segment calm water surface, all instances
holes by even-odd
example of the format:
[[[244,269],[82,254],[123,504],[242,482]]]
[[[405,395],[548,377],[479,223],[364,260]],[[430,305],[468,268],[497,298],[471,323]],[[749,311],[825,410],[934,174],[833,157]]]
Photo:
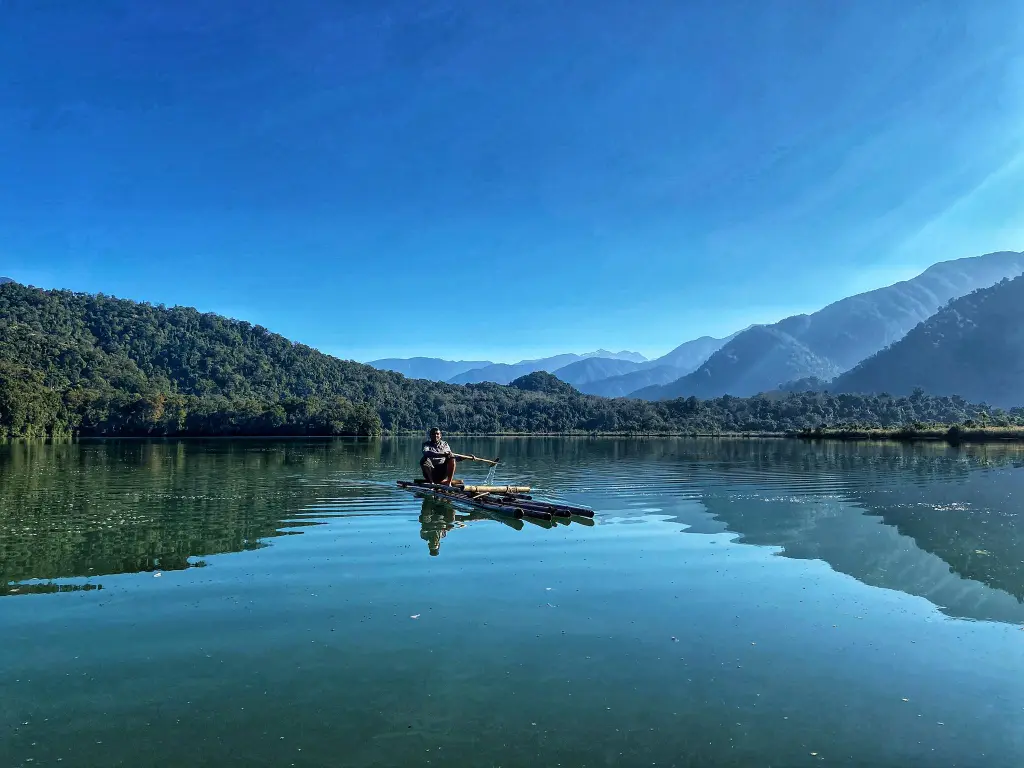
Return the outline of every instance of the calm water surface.
[[[414,475],[418,441],[310,441],[109,442],[0,446],[0,766],[399,766],[578,766],[705,765],[1024,766],[1024,453],[1014,448],[801,443],[785,441],[535,439],[455,440],[456,450],[503,457],[497,481],[524,483],[599,510],[594,525],[510,526],[399,492],[393,482]],[[470,480],[485,472],[464,464]]]

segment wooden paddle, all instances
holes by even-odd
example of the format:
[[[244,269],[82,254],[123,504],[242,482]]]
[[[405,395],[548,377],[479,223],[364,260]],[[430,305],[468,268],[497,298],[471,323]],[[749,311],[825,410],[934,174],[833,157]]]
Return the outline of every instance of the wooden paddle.
[[[454,453],[452,455],[457,459],[461,460],[478,461],[488,464],[495,465],[500,462],[500,457],[492,460],[479,457],[472,455],[466,455]]]

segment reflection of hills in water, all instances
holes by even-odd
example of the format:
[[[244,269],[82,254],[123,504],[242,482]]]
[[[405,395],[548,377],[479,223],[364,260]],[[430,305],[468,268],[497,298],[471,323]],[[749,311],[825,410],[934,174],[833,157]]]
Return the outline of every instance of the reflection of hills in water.
[[[939,443],[809,442],[773,439],[551,439],[520,444],[498,440],[486,449],[524,467],[516,477],[542,488],[546,483],[598,508],[632,508],[639,516],[655,509],[687,525],[692,533],[736,532],[744,543],[781,547],[785,556],[801,559],[819,559],[867,584],[925,597],[952,616],[1024,622],[1024,524],[1016,500],[1024,497],[1024,448],[1013,444],[952,447]],[[537,471],[549,462],[551,471]]]
[[[86,441],[76,444],[11,443],[0,449],[0,595],[74,591],[103,588],[95,579],[105,575],[177,570],[204,565],[203,556],[252,550],[267,546],[268,540],[340,517],[377,516],[394,512],[408,513],[410,497],[393,489],[394,477],[407,476],[418,467],[420,440],[297,440]],[[486,515],[456,513],[447,503],[424,504],[421,535],[435,553],[450,525],[476,520],[494,520]],[[500,520],[517,529],[522,523]]]
[[[315,482],[333,472],[363,465],[374,448],[371,443],[265,443],[258,441],[161,442],[113,441],[76,444],[13,444],[3,447],[0,462],[0,594],[76,590],[87,584],[17,584],[31,580],[48,580],[187,568],[203,565],[200,556],[262,548],[266,539],[292,532],[281,528],[308,525],[315,521],[288,518],[289,511],[306,505],[324,491]]]
[[[834,569],[868,584],[924,597],[950,615],[972,618],[1024,622],[1024,526],[1014,502],[1024,491],[1024,474],[1019,469],[1024,454],[1016,449],[954,449],[936,446],[877,446],[838,444],[809,447],[810,453],[791,454],[789,444],[781,444],[778,452],[771,448],[733,464],[731,473],[715,462],[694,469],[696,475],[711,475],[700,500],[708,512],[746,543],[781,547],[786,557],[824,560]]]
[[[743,542],[781,547],[787,557],[822,560],[863,582],[925,597],[951,615],[1024,622],[1024,526],[1017,507],[1024,492],[1024,450],[1014,446],[979,446],[956,449],[936,444],[805,443],[787,440],[491,438],[455,439],[452,447],[469,453],[503,456],[499,476],[622,516],[658,509],[700,532],[735,531]],[[11,444],[0,449],[0,592],[56,591],[98,587],[101,575],[184,568],[201,564],[196,558],[263,547],[269,539],[331,518],[409,512],[409,497],[392,489],[395,477],[408,477],[418,462],[418,439],[375,441],[283,441],[87,442],[76,445]],[[470,520],[491,518],[458,512],[442,502],[431,501],[420,510],[420,534],[430,552],[438,552],[447,531]],[[475,467],[464,467],[459,476],[474,476]]]

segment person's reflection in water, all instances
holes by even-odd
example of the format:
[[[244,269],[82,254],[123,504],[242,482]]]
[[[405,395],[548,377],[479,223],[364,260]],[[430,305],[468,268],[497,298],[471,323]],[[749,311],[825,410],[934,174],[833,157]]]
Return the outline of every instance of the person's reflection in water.
[[[452,506],[429,497],[424,497],[422,504],[419,520],[421,526],[420,537],[427,542],[431,556],[438,556],[442,538],[446,536],[447,532],[456,526],[455,511]]]

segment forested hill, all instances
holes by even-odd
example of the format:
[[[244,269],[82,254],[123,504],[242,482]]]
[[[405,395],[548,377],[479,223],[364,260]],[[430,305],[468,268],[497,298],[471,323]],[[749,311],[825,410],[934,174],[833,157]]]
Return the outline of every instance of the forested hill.
[[[975,292],[951,302],[936,314],[915,328],[901,340],[870,358],[836,380],[829,388],[838,391],[883,391],[907,395],[918,387],[931,394],[957,393],[974,400],[1009,407],[1024,405],[1024,275]]]
[[[902,399],[797,393],[776,397],[671,400],[655,403],[584,395],[546,373],[536,373],[505,386],[488,383],[462,386],[419,380],[328,356],[257,326],[186,308],[167,308],[101,296],[42,290],[11,283],[0,286],[0,436],[97,435],[369,434],[418,431],[435,424],[450,432],[486,433],[531,432],[658,432],[783,431],[848,420],[888,427],[916,420],[960,421],[981,412],[957,398]]]

